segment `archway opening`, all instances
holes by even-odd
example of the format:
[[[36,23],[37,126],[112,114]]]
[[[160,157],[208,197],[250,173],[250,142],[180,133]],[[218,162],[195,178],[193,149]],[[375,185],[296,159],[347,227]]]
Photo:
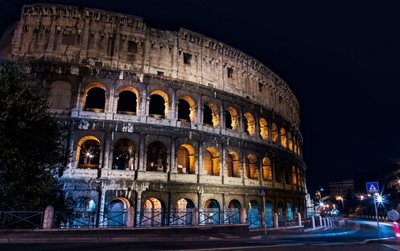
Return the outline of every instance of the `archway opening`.
[[[252,114],[248,112],[244,113],[244,130],[247,135],[251,136],[255,135],[255,122],[254,118]]]
[[[135,93],[131,91],[126,90],[119,93],[119,95],[117,107],[117,113],[127,114],[131,115],[135,115],[137,112],[137,97]]]
[[[205,174],[208,175],[219,176],[220,174],[220,157],[218,149],[217,149],[214,147],[208,147],[205,152],[204,165],[205,170]]]
[[[260,227],[261,225],[260,217],[259,212],[259,203],[255,200],[251,200],[248,204],[248,208],[247,221],[250,229],[256,229]]]
[[[126,210],[130,207],[130,203],[127,199],[123,198],[116,198],[111,201],[108,207],[107,220],[107,226],[110,227],[122,227],[126,225]]]
[[[267,140],[269,136],[268,124],[265,118],[260,118],[259,122],[260,130],[260,136],[262,139],[263,140]]]
[[[165,218],[163,213],[164,209],[164,207],[162,203],[159,199],[152,197],[145,201],[143,208],[143,212],[142,212],[140,225],[143,226],[163,226],[165,221]]]
[[[78,167],[80,168],[91,169],[96,169],[99,167],[100,159],[100,141],[96,138],[92,136],[86,136],[79,141],[77,148]]]
[[[266,209],[265,216],[265,220],[267,227],[273,227],[273,207],[272,203],[273,202],[267,201],[265,205],[265,211]]]
[[[286,130],[283,128],[281,128],[280,131],[280,142],[282,147],[287,148],[287,141]]]
[[[105,96],[106,92],[105,89],[104,89],[97,87],[93,87],[87,91],[85,103],[85,110],[87,111],[100,112],[104,112],[105,106]]]
[[[272,172],[272,166],[271,161],[268,157],[264,157],[262,163],[263,176],[263,180],[271,180],[273,179]]]
[[[173,225],[191,225],[193,220],[193,208],[195,207],[193,202],[190,199],[182,198],[176,201],[176,210],[174,216],[175,216],[172,221]]]
[[[178,119],[184,121],[191,122],[190,113],[190,106],[188,102],[187,101],[183,99],[179,99],[178,112]]]
[[[188,144],[183,144],[178,148],[177,161],[177,167],[178,173],[184,173],[195,174],[195,154],[194,147]]]
[[[253,154],[249,154],[247,158],[247,172],[248,178],[253,179],[258,179],[259,176],[259,172],[257,164],[257,157]]]
[[[128,139],[120,139],[115,143],[114,147],[113,156],[113,160],[112,169],[121,170],[132,170],[134,169],[134,165],[135,147],[133,143],[133,142]]]
[[[147,162],[146,171],[166,172],[167,168],[167,148],[162,142],[156,141],[148,145],[147,152]]]
[[[150,95],[150,105],[149,114],[154,117],[163,118],[165,118],[166,107],[165,104],[166,102],[162,96],[157,94],[154,94]]]
[[[272,123],[271,130],[271,139],[273,143],[276,143],[278,139],[278,128],[276,124],[274,123]]]
[[[237,200],[235,199],[231,201],[230,202],[227,209],[226,209],[224,222],[230,224],[239,224],[240,222],[240,213],[241,203]]]
[[[227,170],[227,176],[230,177],[241,177],[240,162],[239,154],[235,151],[230,151],[227,156],[226,164]]]
[[[217,128],[219,124],[218,108],[217,107],[214,103],[210,102],[203,105],[203,123],[204,125],[213,126],[211,127]]]
[[[206,224],[219,224],[220,222],[220,206],[217,200],[213,199],[210,199],[206,201],[204,205],[204,217],[203,222]]]
[[[225,111],[225,128],[227,129],[236,130],[238,125],[238,114],[236,110],[232,107],[228,107]]]

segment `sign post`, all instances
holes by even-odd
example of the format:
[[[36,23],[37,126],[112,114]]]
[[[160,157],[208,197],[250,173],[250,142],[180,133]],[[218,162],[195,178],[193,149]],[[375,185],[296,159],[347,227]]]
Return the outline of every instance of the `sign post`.
[[[378,214],[377,206],[379,193],[379,183],[377,182],[366,182],[367,193],[372,194],[374,200],[375,214],[377,223],[377,227],[379,236],[380,236],[380,230]]]
[[[266,188],[262,187],[260,189],[260,195],[262,196],[263,200],[264,217],[264,225],[265,235],[267,235],[267,227],[266,210],[266,198],[265,200],[266,194]]]

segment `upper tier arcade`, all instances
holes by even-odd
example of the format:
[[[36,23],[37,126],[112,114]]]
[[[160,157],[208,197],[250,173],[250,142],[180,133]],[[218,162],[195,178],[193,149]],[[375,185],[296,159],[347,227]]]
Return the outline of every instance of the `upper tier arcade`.
[[[185,29],[181,29],[177,32],[173,31],[166,31],[147,27],[141,18],[127,15],[92,9],[57,5],[36,4],[24,6],[19,22],[13,36],[11,46],[5,49],[8,58],[14,60],[39,60],[71,65],[71,72],[77,70],[81,66],[96,68],[100,67],[114,70],[134,72],[140,76],[147,74],[161,75],[165,78],[177,79],[194,83],[230,93],[244,98],[278,114],[296,127],[299,127],[299,104],[287,84],[267,67],[258,61],[242,52],[215,40]]]

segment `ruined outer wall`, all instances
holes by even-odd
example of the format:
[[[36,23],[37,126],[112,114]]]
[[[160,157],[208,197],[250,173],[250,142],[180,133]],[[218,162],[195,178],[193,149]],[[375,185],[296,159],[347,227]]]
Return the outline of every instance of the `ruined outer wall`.
[[[267,67],[251,57],[218,41],[185,29],[181,29],[177,32],[173,31],[165,31],[147,27],[141,18],[132,16],[86,8],[82,9],[67,6],[38,4],[24,7],[15,33],[9,58],[13,60],[27,60],[31,59],[96,67],[102,67],[116,70],[137,72],[141,74],[149,74],[162,75],[168,78],[188,81],[220,90],[249,99],[267,109],[275,112],[294,125],[299,128],[299,105],[288,85]],[[184,63],[184,54],[189,58]]]

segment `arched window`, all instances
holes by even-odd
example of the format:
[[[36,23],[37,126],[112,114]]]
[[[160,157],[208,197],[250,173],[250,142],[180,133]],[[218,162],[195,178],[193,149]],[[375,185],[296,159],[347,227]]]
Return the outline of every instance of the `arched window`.
[[[190,113],[190,109],[191,109],[189,104],[186,100],[182,99],[179,99],[178,112],[178,119],[181,120],[191,122]]]
[[[230,177],[241,177],[240,166],[240,160],[239,155],[238,153],[234,151],[230,151],[228,155],[227,156],[226,166],[227,170],[227,176]]]
[[[290,151],[293,151],[293,140],[292,135],[289,131],[287,134],[288,140],[288,147]]]
[[[278,128],[276,124],[274,123],[272,123],[271,134],[271,138],[273,143],[276,143],[278,139]]]
[[[238,114],[236,110],[232,107],[228,107],[225,111],[225,128],[227,129],[236,130],[238,125]]]
[[[166,146],[162,143],[158,141],[155,141],[148,145],[147,152],[147,162],[146,171],[150,171],[165,172],[167,171],[167,150]]]
[[[268,124],[265,118],[260,118],[259,122],[260,130],[260,136],[262,139],[263,140],[267,140],[269,136],[268,125]]]
[[[254,118],[252,114],[248,112],[244,113],[244,130],[247,135],[251,136],[255,135],[255,122]]]
[[[217,128],[219,125],[218,109],[216,105],[215,104],[210,102],[211,103],[204,104],[203,111],[203,124],[205,125],[209,125],[215,128]]]
[[[178,173],[184,173],[195,174],[195,154],[194,147],[188,144],[184,144],[179,147],[177,157],[177,165]]]
[[[104,112],[105,106],[105,93],[106,93],[105,89],[103,89],[99,87],[93,87],[87,91],[85,103],[85,110],[88,111],[100,112]]]
[[[285,129],[282,127],[280,130],[280,142],[282,147],[287,148],[287,138]]]
[[[253,179],[258,179],[259,173],[259,171],[257,165],[257,159],[255,155],[253,154],[249,154],[247,158],[247,174],[248,178]]]
[[[71,85],[69,82],[63,81],[56,81],[51,84],[49,93],[48,102],[51,110],[66,110],[70,109],[71,105]]]
[[[114,146],[113,156],[113,160],[112,169],[121,170],[133,170],[134,168],[134,163],[135,149],[134,145],[131,140],[125,139],[119,139]]]
[[[159,118],[166,118],[166,117],[168,113],[168,96],[165,92],[158,90],[151,92],[150,99],[150,103],[149,112],[150,116],[151,116]]]
[[[208,147],[205,152],[204,165],[205,170],[205,174],[208,175],[219,176],[220,174],[220,158],[219,151],[214,147]]]
[[[133,115],[137,113],[137,97],[135,93],[131,91],[126,90],[119,93],[119,95],[117,107],[117,113],[128,114],[129,114]]]
[[[271,160],[267,157],[264,157],[262,163],[263,179],[266,180],[271,180],[273,179],[272,170]]]
[[[81,168],[96,169],[99,167],[100,155],[100,141],[96,138],[92,136],[86,136],[79,141],[77,148],[78,167]]]
[[[292,184],[294,185],[298,185],[298,180],[297,176],[298,178],[297,168],[294,166],[292,166]]]

